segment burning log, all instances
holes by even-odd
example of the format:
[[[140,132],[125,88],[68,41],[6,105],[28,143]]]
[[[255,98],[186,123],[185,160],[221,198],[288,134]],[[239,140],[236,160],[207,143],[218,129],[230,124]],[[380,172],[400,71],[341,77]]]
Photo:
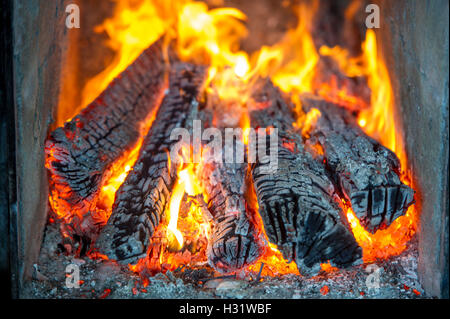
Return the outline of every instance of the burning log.
[[[179,63],[174,65],[169,78],[169,91],[163,100],[154,120],[153,124],[144,140],[138,159],[133,169],[117,192],[111,217],[100,235],[96,245],[99,249],[111,258],[125,264],[129,263],[133,264],[140,258],[146,255],[150,239],[159,223],[164,212],[177,177],[176,167],[172,167],[168,152],[178,142],[170,139],[171,131],[175,128],[186,128],[190,126],[197,112],[197,99],[206,76],[206,71],[204,67],[183,63]]]
[[[414,190],[401,182],[400,175],[400,162],[394,153],[365,134],[356,123],[354,117],[346,110],[338,107],[322,99],[309,95],[301,95],[302,106],[306,112],[314,108],[318,109],[321,115],[309,130],[310,139],[305,143],[312,146],[319,145],[323,150],[323,157],[326,161],[327,167],[331,172],[346,199],[351,203],[352,209],[364,228],[373,233],[388,226],[397,218],[404,215],[409,206],[414,203]]]
[[[222,163],[209,162],[202,167],[201,178],[205,193],[208,199],[207,204],[208,209],[212,216],[213,222],[212,235],[208,244],[207,253],[209,264],[220,272],[227,273],[238,270],[257,261],[258,258],[262,255],[265,244],[263,234],[259,232],[255,225],[254,216],[255,212],[248,206],[244,197],[245,187],[245,180],[247,169],[247,163],[225,163],[223,160]],[[240,146],[244,149],[243,143],[239,141],[235,141],[236,148]]]
[[[161,39],[147,49],[126,69],[110,83],[103,93],[71,120],[61,127],[52,132],[45,145],[45,150],[47,158],[46,165],[52,175],[51,180],[52,187],[59,190],[59,198],[65,200],[69,206],[76,206],[80,208],[86,207],[98,192],[112,164],[126,152],[130,150],[137,144],[139,137],[144,135],[144,125],[152,115],[153,111],[160,103],[167,85],[165,65]]]
[[[252,164],[252,176],[259,206],[259,211],[269,240],[279,248],[284,258],[290,261],[295,260],[300,273],[304,275],[316,275],[320,269],[320,263],[328,261],[338,267],[346,267],[361,262],[362,250],[357,244],[341,207],[339,199],[323,165],[313,159],[311,155],[303,149],[301,136],[293,131],[292,126],[294,115],[282,97],[278,89],[268,82],[258,96],[254,97],[258,108],[250,113],[251,126],[256,127],[266,127],[273,126],[279,129],[279,144],[272,147],[278,147],[278,168],[274,174],[264,174],[261,169],[264,164],[262,158],[258,157],[256,163]]]

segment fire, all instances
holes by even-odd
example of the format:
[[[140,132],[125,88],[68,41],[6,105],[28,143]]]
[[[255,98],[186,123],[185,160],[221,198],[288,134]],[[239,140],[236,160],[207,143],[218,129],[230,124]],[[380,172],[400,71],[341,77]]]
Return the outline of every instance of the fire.
[[[189,157],[188,147],[182,147],[177,168],[177,180],[169,201],[164,218],[152,237],[159,237],[155,244],[151,245],[146,257],[139,260],[136,265],[129,265],[129,269],[134,272],[144,275],[149,272],[156,272],[169,270],[173,271],[180,265],[189,265],[202,264],[206,262],[206,248],[210,235],[210,223],[208,218],[204,214],[200,204],[193,200],[188,200],[190,205],[188,210],[182,210],[183,200],[186,196],[193,198],[196,196],[203,196],[203,190],[196,176],[198,168],[202,164],[195,164],[188,162]]]
[[[242,135],[242,142],[246,145],[248,145],[249,141],[249,138],[251,129],[250,120],[248,112],[243,112],[243,113],[240,120],[240,126],[242,129],[243,134]]]
[[[246,52],[235,50],[241,38],[245,37],[247,33],[246,29],[242,22],[247,18],[241,11],[231,8],[223,8],[208,10],[208,6],[202,2],[192,2],[185,5],[182,9],[178,19],[177,30],[177,51],[181,59],[187,60],[201,64],[208,64],[220,71],[226,67],[231,67],[237,74],[241,76],[245,74],[248,67],[247,62],[248,58]]]
[[[391,150],[395,152],[400,161],[402,169],[407,167],[407,160],[402,138],[397,129],[395,114],[395,103],[389,73],[383,60],[378,54],[377,43],[375,32],[369,28],[366,35],[366,39],[362,46],[364,59],[366,63],[366,69],[365,73],[368,79],[368,84],[372,92],[371,101],[371,107],[366,110],[362,110],[358,116],[359,123],[364,123],[363,130],[370,136],[376,139],[382,144]]]
[[[168,30],[171,21],[169,13],[171,9],[175,10],[180,0],[171,5],[172,1],[162,1],[156,0],[135,2],[137,1],[129,1],[116,1],[116,6],[112,17],[105,19],[103,23],[96,27],[94,31],[99,33],[104,32],[110,37],[106,45],[115,52],[114,58],[107,68],[87,82],[82,92],[81,108],[89,103],[101,93],[113,79],[137,58],[140,53],[154,42]]]
[[[180,251],[183,247],[183,234],[178,228],[178,221],[181,202],[185,193],[192,197],[203,193],[202,189],[199,182],[196,178],[194,164],[190,163],[187,168],[178,171],[178,177],[176,185],[172,193],[169,205],[169,222],[167,228],[169,236],[169,246],[176,247],[175,250]],[[199,222],[192,226],[201,228],[203,235],[208,235],[209,223],[203,222],[203,218],[194,217],[199,210],[195,203],[192,203],[187,217],[191,222],[193,218]]]
[[[334,267],[328,262],[326,263],[322,263],[321,266],[321,270],[329,273],[338,271],[338,268]]]
[[[113,62],[102,72],[87,82],[83,90],[81,107],[86,105],[101,93],[111,81],[133,61],[146,48],[164,34],[167,36],[167,42],[174,38],[177,54],[182,60],[200,64],[210,65],[208,83],[214,82],[213,88],[220,98],[225,99],[233,97],[237,99],[242,90],[234,85],[248,74],[250,68],[248,53],[236,50],[239,46],[239,41],[247,35],[247,30],[243,22],[246,18],[245,14],[235,8],[221,8],[209,10],[205,3],[188,0],[175,0],[171,1],[157,0],[118,0],[112,17],[107,19],[94,30],[98,32],[106,32],[109,37],[108,46],[116,52]]]
[[[346,49],[336,46],[332,48],[326,46],[322,46],[319,50],[319,53],[323,56],[329,56],[333,58],[337,63],[340,69],[345,74],[350,77],[356,77],[365,75],[365,72],[362,66],[363,61],[362,57],[351,57],[349,53]]]
[[[318,109],[314,108],[312,108],[304,117],[300,117],[298,121],[302,120],[301,121],[302,129],[302,136],[309,136],[310,131],[313,126],[314,126],[318,119],[321,115],[321,113]]]
[[[332,57],[337,63],[341,71],[347,76],[352,77],[363,76],[367,78],[369,88],[371,89],[371,100],[370,107],[365,109],[360,109],[358,115],[358,123],[365,132],[367,134],[377,140],[386,147],[395,152],[400,161],[403,168],[407,167],[407,160],[403,145],[402,138],[397,129],[395,114],[395,103],[389,73],[383,60],[378,51],[377,45],[376,34],[372,29],[368,29],[366,33],[366,38],[362,45],[362,52],[361,56],[355,57],[350,57],[348,51],[338,46],[333,48],[321,47],[319,51],[322,55]]]
[[[366,34],[366,38],[362,45],[362,55],[355,58],[348,58],[348,53],[342,48],[326,49],[327,53],[338,61],[342,71],[349,76],[366,76],[371,92],[371,104],[369,108],[360,110],[357,121],[364,132],[394,152],[399,159],[403,170],[407,167],[407,159],[402,139],[395,118],[395,103],[389,73],[383,60],[378,51],[375,31],[369,29]],[[363,249],[363,259],[367,262],[380,258],[384,259],[400,253],[406,248],[409,241],[416,232],[418,215],[414,205],[409,208],[404,216],[399,217],[386,229],[378,231],[373,235],[363,229],[350,207],[344,201],[343,204],[347,217],[357,241]],[[402,182],[411,186],[411,178],[407,172],[403,171],[401,177]]]
[[[101,189],[99,197],[103,207],[112,207],[115,197],[116,192],[125,180],[127,176],[131,170],[134,164],[137,160],[141,146],[143,142],[143,138],[140,138],[137,144],[129,153],[124,155],[124,161],[120,162],[120,161],[114,163],[111,171],[113,172],[110,178],[109,178]]]
[[[227,69],[223,72],[217,74],[215,66],[212,67],[213,71],[214,84],[219,87],[224,94],[220,95],[221,99],[239,101],[239,105],[244,105],[251,94],[254,85],[259,78],[265,78],[269,77],[282,91],[289,93],[312,92],[312,82],[314,77],[316,65],[319,59],[309,28],[319,4],[319,1],[313,1],[311,5],[302,2],[297,8],[296,11],[298,18],[298,23],[296,27],[287,31],[287,32],[281,41],[271,46],[263,46],[249,57],[238,51],[235,62],[232,66],[233,73]],[[301,109],[300,101],[293,96],[297,95],[292,93],[293,101],[299,110]],[[239,85],[239,89],[233,88]]]
[[[315,0],[311,6],[301,2],[297,9],[298,23],[295,29],[288,30],[284,38],[278,43],[271,47],[263,46],[259,52],[252,59],[256,60],[255,67],[255,72],[264,77],[269,76],[277,86],[285,92],[293,93],[308,92],[312,92],[312,82],[316,65],[319,59],[312,37],[309,31],[310,25],[317,10],[319,2]]]
[[[265,250],[264,254],[259,258],[257,262],[252,265],[248,267],[249,271],[256,273],[259,273],[261,265],[261,263],[264,263],[263,267],[261,271],[261,276],[274,276],[290,274],[294,274],[299,275],[299,272],[295,263],[293,262],[287,263],[282,254],[277,248],[275,244],[271,243],[268,239],[267,235],[263,226],[263,222],[261,217],[258,213],[255,216],[255,222],[258,228],[263,234],[268,245]],[[255,207],[255,210],[258,211],[258,204],[256,200],[256,194],[253,187],[249,194],[252,198],[252,202]]]
[[[185,185],[179,179],[177,183],[173,190],[169,206],[169,213],[170,219],[167,227],[168,235],[169,245],[177,247],[174,250],[180,250],[183,246],[183,236],[177,227],[178,219],[178,215],[182,199],[185,192]]]
[[[342,72],[349,76],[365,76],[372,93],[370,108],[360,109],[357,120],[362,129],[368,134],[396,153],[400,160],[402,169],[408,166],[402,142],[394,120],[395,108],[389,73],[382,58],[378,56],[375,33],[371,30],[367,32],[360,57],[350,57],[346,49],[321,47],[317,53],[309,28],[318,7],[319,1],[313,1],[309,5],[303,2],[297,7],[298,23],[294,29],[288,30],[284,37],[275,45],[262,47],[251,55],[239,49],[239,43],[247,34],[245,13],[233,8],[209,9],[205,3],[186,0],[165,1],[161,0],[117,0],[113,16],[96,28],[96,32],[106,32],[109,37],[108,46],[116,53],[113,62],[102,72],[90,80],[82,91],[82,108],[90,102],[146,48],[164,34],[168,43],[172,40],[180,60],[209,65],[207,87],[207,93],[224,101],[229,101],[242,106],[240,124],[243,129],[243,142],[247,145],[250,122],[244,105],[251,94],[253,84],[259,77],[268,77],[283,91],[291,95],[301,120],[305,135],[321,114],[317,109],[303,115],[298,97],[299,93],[312,92],[316,68],[321,55],[335,59]],[[167,233],[169,252],[162,249],[159,254],[159,263],[169,265],[170,270],[181,263],[206,260],[204,254],[189,246],[192,242],[209,240],[210,224],[204,217],[200,206],[193,201],[187,214],[181,210],[185,193],[190,197],[204,194],[195,176],[202,166],[185,163],[177,167],[177,179],[167,210],[168,222],[162,226]],[[363,229],[349,207],[342,203],[356,239],[363,248],[365,261],[388,257],[401,252],[415,231],[417,215],[414,207],[410,207],[406,215],[397,219],[388,229],[382,230],[373,235]],[[110,216],[116,192],[137,160],[142,138],[135,147],[114,164],[97,197],[91,204],[95,216],[104,224]],[[261,262],[265,264],[261,275],[299,274],[295,263],[287,263],[273,244],[269,244],[265,254],[249,269],[258,273]],[[50,204],[57,215],[63,218],[76,215],[81,219],[84,213],[65,205],[57,195],[71,190],[61,189],[50,194]],[[343,91],[338,93],[339,97],[358,108],[360,104]],[[336,83],[322,83],[322,95],[335,89]],[[149,259],[129,268],[138,272]],[[410,183],[405,173],[402,181]],[[147,123],[145,131],[151,126],[152,120]],[[322,266],[325,271],[333,268]],[[319,155],[324,150],[317,149]]]
[[[414,206],[410,206],[405,215],[398,218],[385,230],[379,230],[374,234],[368,233],[360,224],[350,207],[345,206],[347,218],[352,228],[353,233],[357,241],[363,249],[363,258],[364,262],[374,262],[377,258],[382,259],[386,259],[391,256],[400,254],[402,252],[407,248],[407,244],[415,233],[416,229],[416,211]]]
[[[60,197],[66,197],[64,194],[72,192],[68,186],[62,187],[59,185],[53,185],[49,198],[49,203],[54,213],[67,224],[71,224],[75,216],[81,221],[85,218],[85,214],[89,212],[91,217],[95,224],[105,225],[111,214],[116,192],[125,180],[137,160],[140,149],[143,141],[143,137],[141,137],[134,147],[129,151],[124,153],[121,158],[114,162],[108,170],[107,176],[105,176],[100,191],[88,202],[85,201],[79,205],[72,206]],[[55,160],[52,156],[46,157],[46,167],[48,167],[49,163]],[[151,118],[146,126],[150,127],[153,120]]]
[[[261,272],[261,276],[277,276],[289,274],[294,274],[299,275],[299,272],[295,263],[293,262],[287,263],[283,257],[280,251],[277,249],[275,244],[268,242],[269,246],[265,253],[259,258],[257,262],[249,267],[249,270],[255,273],[258,273],[260,269],[261,263],[265,263]]]
[[[247,19],[244,13],[234,8],[220,8],[209,10],[207,5],[202,2],[188,2],[181,9],[175,29],[177,53],[182,60],[209,65],[207,85],[209,93],[215,95],[222,100],[242,101],[244,91],[241,84],[246,82],[246,76],[250,69],[248,53],[238,50],[240,40],[248,34],[243,22]]]

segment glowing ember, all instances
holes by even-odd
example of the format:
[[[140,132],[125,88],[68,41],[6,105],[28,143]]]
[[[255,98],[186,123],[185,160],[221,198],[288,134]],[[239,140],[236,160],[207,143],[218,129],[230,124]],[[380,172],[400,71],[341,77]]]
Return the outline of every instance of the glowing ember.
[[[72,191],[68,185],[62,188],[61,184],[52,185],[49,197],[49,203],[54,213],[67,224],[71,224],[75,216],[79,221],[83,221],[85,215],[89,212],[94,224],[102,225],[106,224],[111,214],[116,192],[124,181],[134,165],[138,157],[141,146],[145,135],[153,122],[155,113],[153,113],[141,129],[141,137],[133,148],[129,151],[124,153],[117,161],[112,164],[103,180],[101,190],[91,199],[87,205],[76,205],[74,206],[63,200],[69,196],[63,195]],[[51,152],[46,159],[46,167],[48,168],[51,162],[56,161]],[[51,184],[52,178],[49,179]]]
[[[157,265],[154,264],[155,259],[153,255],[154,252],[151,247],[146,257],[139,260],[136,265],[128,265],[131,271],[144,275],[148,272],[154,272],[170,270],[173,271],[180,265],[193,265],[206,262],[206,248],[210,235],[210,224],[208,219],[204,216],[201,208],[196,201],[192,200],[188,211],[181,211],[181,204],[186,193],[189,197],[202,196],[203,192],[202,188],[196,177],[196,171],[201,164],[186,163],[190,157],[187,147],[182,147],[177,170],[177,182],[172,192],[166,215],[168,222],[163,220],[158,229],[158,234],[164,234],[158,252]]]
[[[287,263],[280,252],[275,245],[269,242],[269,249],[266,249],[266,252],[260,258],[257,262],[249,267],[249,270],[253,272],[258,273],[260,268],[260,263],[265,263],[261,273],[261,276],[276,276],[288,274],[294,274],[299,275],[299,272],[295,263],[293,262]]]
[[[329,272],[329,273],[338,271],[339,269],[335,267],[331,266],[332,265],[328,262],[329,263],[322,263],[321,266],[321,270],[326,271],[324,272]]]
[[[399,254],[406,249],[409,241],[415,233],[416,229],[416,215],[414,206],[410,206],[405,215],[398,218],[386,229],[382,230],[378,230],[375,234],[371,234],[362,227],[350,207],[346,207],[346,212],[347,218],[352,228],[353,233],[358,243],[363,249],[363,258],[364,262],[372,262],[378,258],[382,259],[386,259],[391,256]]]
[[[324,285],[320,290],[320,291],[322,295],[327,295],[329,291],[329,287],[326,285]]]
[[[253,272],[258,273],[260,269],[260,264],[264,262],[264,266],[261,272],[261,276],[275,276],[289,274],[294,274],[299,275],[298,268],[294,262],[287,263],[283,257],[281,253],[277,248],[275,244],[270,243],[264,228],[262,219],[259,214],[255,214],[255,224],[257,227],[263,234],[268,245],[264,253],[258,260],[255,264],[249,266],[249,270]],[[256,194],[253,186],[249,188],[248,196],[250,201],[254,207],[257,212],[259,208],[256,198]]]

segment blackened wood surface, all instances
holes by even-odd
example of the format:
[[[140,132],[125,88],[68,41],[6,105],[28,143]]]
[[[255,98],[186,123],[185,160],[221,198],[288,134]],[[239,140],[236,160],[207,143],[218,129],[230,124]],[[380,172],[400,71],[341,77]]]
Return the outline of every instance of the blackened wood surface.
[[[303,95],[301,98],[303,110],[308,111],[313,108],[317,108],[322,114],[310,130],[310,138],[307,142],[312,145],[320,144],[324,151],[323,155],[326,160],[327,167],[332,173],[346,199],[351,203],[352,209],[364,228],[373,233],[380,228],[388,226],[397,218],[405,214],[406,210],[414,201],[414,190],[400,181],[400,162],[394,153],[364,133],[355,122],[354,118],[348,111],[319,98],[309,95]]]
[[[263,252],[265,244],[263,233],[256,228],[254,217],[255,212],[247,205],[244,195],[246,185],[245,181],[248,163],[225,163],[224,157],[221,163],[209,162],[202,167],[200,179],[207,198],[207,206],[212,216],[213,222],[212,234],[208,244],[207,255],[209,264],[217,270],[223,273],[227,273],[238,270],[257,261]],[[234,145],[225,146],[223,154],[232,147],[235,155],[237,146],[244,148],[242,141],[236,140]]]
[[[278,147],[278,168],[274,174],[261,174],[261,165],[265,165],[259,158],[252,166],[252,175],[258,201],[259,209],[268,239],[275,244],[288,261],[294,260],[302,275],[315,275],[320,269],[320,263],[328,261],[338,267],[345,267],[361,262],[362,251],[355,240],[339,203],[339,199],[332,183],[328,177],[323,165],[312,158],[303,148],[301,137],[292,131],[292,123],[294,119],[291,107],[286,104],[280,92],[269,82],[263,89],[263,93],[256,98],[257,110],[250,112],[251,127],[267,127],[272,126],[279,129],[279,142],[273,147]]]
[[[133,63],[111,82],[104,92],[63,127],[59,128],[52,132],[46,143],[45,152],[49,159],[47,165],[52,174],[51,181],[57,188],[62,189],[68,186],[70,191],[59,195],[70,204],[75,205],[85,200],[90,200],[98,191],[110,165],[128,150],[135,146],[138,139],[143,133],[145,122],[151,115],[153,110],[160,104],[164,91],[167,86],[166,73],[161,39],[144,51]]]
[[[177,63],[172,68],[169,81],[169,90],[162,102],[152,126],[144,140],[138,159],[132,170],[117,192],[111,215],[97,242],[97,247],[111,258],[123,263],[134,263],[140,258],[145,256],[150,239],[154,231],[159,224],[171,194],[177,175],[176,165],[170,163],[169,154],[171,147],[178,142],[170,139],[171,131],[176,128],[187,128],[191,126],[198,107],[198,96],[206,75],[205,67],[181,63]]]

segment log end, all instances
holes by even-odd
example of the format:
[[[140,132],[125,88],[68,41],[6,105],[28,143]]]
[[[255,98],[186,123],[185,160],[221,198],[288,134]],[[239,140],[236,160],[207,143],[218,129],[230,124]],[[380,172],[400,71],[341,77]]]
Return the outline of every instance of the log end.
[[[414,197],[415,191],[407,185],[401,184],[400,185],[386,186],[382,186],[370,189],[349,193],[348,198],[349,199],[354,212],[364,229],[373,234],[377,231],[388,227],[398,218],[406,214],[407,210],[415,202]]]
[[[209,242],[207,250],[208,262],[212,267],[222,273],[230,273],[241,269],[256,262],[263,253],[266,243],[262,234],[258,234],[253,224],[246,218],[240,218],[235,214],[221,217],[216,220],[211,238]],[[245,225],[239,225],[239,220],[245,220]]]
[[[114,260],[121,264],[136,264],[139,259],[145,257],[147,251],[145,243],[146,242],[141,240],[132,235],[118,237],[117,234],[119,230],[113,225],[108,224],[103,229],[95,244],[96,249],[101,253],[109,257],[109,259]],[[148,234],[144,235],[149,238]]]
[[[362,249],[357,243],[353,235],[350,230],[332,216],[315,211],[308,211],[298,223],[299,234],[298,234],[296,250],[296,262],[300,273],[305,276],[316,276],[320,270],[320,264],[329,261],[331,265],[340,268],[345,268],[362,263]]]

